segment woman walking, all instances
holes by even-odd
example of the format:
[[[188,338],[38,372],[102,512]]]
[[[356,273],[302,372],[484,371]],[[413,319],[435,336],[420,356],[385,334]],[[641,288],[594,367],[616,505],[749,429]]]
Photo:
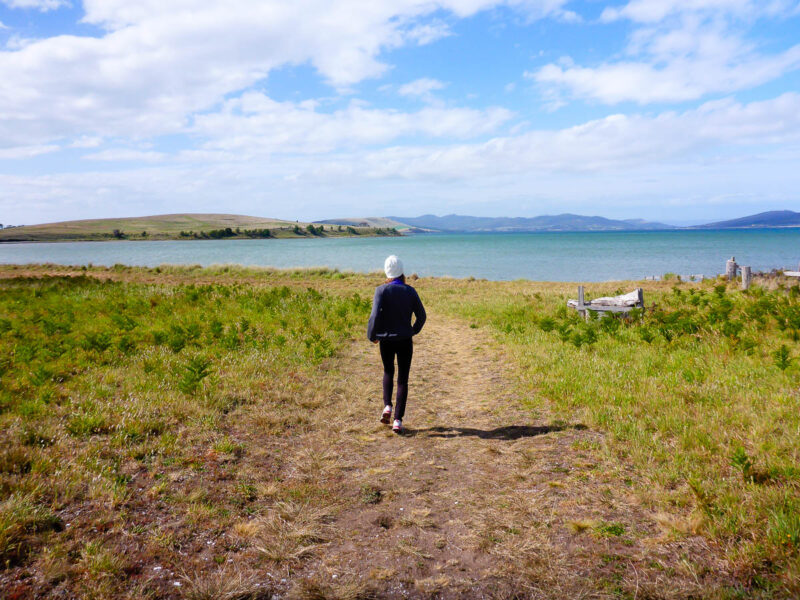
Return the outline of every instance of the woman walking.
[[[402,261],[393,254],[385,259],[384,270],[388,279],[384,284],[376,288],[367,333],[368,339],[374,343],[380,343],[380,352],[384,368],[383,381],[383,399],[384,407],[380,421],[388,425],[392,417],[392,396],[395,367],[395,355],[397,358],[397,393],[393,427],[395,433],[402,433],[403,421],[408,390],[408,379],[413,351],[412,337],[420,332],[426,320],[426,314],[421,301],[415,289],[405,283]],[[412,326],[411,322],[412,314],[416,317]]]

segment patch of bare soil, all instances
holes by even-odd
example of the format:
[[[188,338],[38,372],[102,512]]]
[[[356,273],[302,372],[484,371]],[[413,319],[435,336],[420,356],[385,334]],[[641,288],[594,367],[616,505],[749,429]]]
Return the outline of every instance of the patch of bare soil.
[[[350,597],[535,598],[665,598],[714,596],[728,580],[724,563],[702,537],[678,534],[640,506],[629,490],[637,474],[613,461],[603,450],[604,436],[578,423],[556,423],[550,419],[545,401],[519,397],[520,386],[497,346],[482,331],[434,315],[415,342],[404,436],[395,435],[377,420],[382,409],[378,347],[357,342],[339,364],[339,392],[295,452],[306,453],[304,464],[320,477],[339,480],[317,545],[295,561],[284,561],[273,574],[277,592],[300,598]]]

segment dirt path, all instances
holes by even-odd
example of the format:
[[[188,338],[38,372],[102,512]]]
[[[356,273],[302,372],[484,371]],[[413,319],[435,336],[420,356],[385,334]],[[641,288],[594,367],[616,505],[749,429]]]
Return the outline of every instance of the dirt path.
[[[578,424],[560,424],[550,421],[546,404],[530,398],[535,410],[524,409],[516,382],[496,345],[483,333],[460,322],[433,317],[416,341],[404,435],[399,437],[379,422],[381,365],[376,347],[366,343],[354,344],[339,365],[338,402],[325,413],[327,433],[314,428],[293,462],[308,481],[336,479],[338,492],[332,512],[303,520],[306,526],[316,521],[318,536],[309,535],[308,556],[298,564],[283,567],[283,581],[299,597],[356,597],[371,586],[382,597],[640,597],[680,597],[713,589],[719,570],[701,537],[670,536],[628,491],[633,474],[603,456],[603,436]]]

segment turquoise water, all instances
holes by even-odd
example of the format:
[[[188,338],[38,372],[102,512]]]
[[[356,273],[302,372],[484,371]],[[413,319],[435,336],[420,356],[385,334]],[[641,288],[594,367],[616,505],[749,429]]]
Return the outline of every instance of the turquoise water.
[[[750,265],[755,271],[786,267],[796,269],[800,258],[800,229],[770,229],[764,230],[556,233],[460,234],[431,234],[392,238],[345,238],[323,239],[82,242],[0,244],[0,263],[22,264],[46,262],[69,265],[112,265],[116,263],[147,266],[166,264],[233,264],[271,266],[280,268],[322,266],[366,272],[380,270],[387,254],[399,254],[406,266],[406,272],[427,276],[473,277],[494,280],[527,279],[545,281],[597,281],[642,278],[666,273],[714,275],[724,271],[725,261],[733,255],[741,265]]]

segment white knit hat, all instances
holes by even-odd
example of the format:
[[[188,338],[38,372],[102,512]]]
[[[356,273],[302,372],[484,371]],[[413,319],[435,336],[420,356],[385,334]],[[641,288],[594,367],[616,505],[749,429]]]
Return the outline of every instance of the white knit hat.
[[[393,279],[400,277],[403,273],[403,264],[401,260],[395,255],[391,255],[386,258],[384,265],[384,270],[388,278]]]

